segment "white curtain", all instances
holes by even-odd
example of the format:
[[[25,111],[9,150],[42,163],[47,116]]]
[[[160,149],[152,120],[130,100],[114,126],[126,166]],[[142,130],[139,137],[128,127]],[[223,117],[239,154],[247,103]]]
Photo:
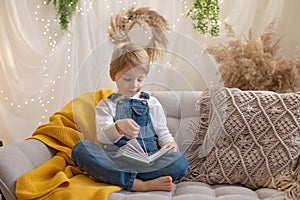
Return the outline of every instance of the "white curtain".
[[[146,6],[158,12],[168,20],[171,30],[168,34],[169,44],[164,56],[154,64],[147,83],[147,90],[204,90],[209,82],[218,82],[217,67],[214,60],[202,51],[209,46],[224,43],[226,39],[223,26],[224,22],[231,24],[238,35],[246,35],[250,27],[254,28],[255,36],[262,34],[266,26],[274,19],[278,19],[277,28],[279,36],[283,36],[282,45],[287,56],[295,56],[300,41],[298,24],[300,3],[298,0],[226,0],[220,1],[221,32],[219,37],[214,38],[207,35],[201,35],[193,29],[192,22],[186,14],[193,4],[193,0],[134,0],[80,0],[76,12],[72,18],[68,32],[61,32],[54,7],[51,2],[48,6],[41,0],[0,0],[0,7],[0,135],[0,139],[6,144],[18,142],[30,137],[36,127],[48,121],[48,117],[60,109],[73,98],[85,92],[107,87],[116,88],[109,78],[107,71],[113,47],[107,35],[110,19],[122,10],[135,6],[137,8]],[[145,41],[139,36],[132,35],[138,41]]]

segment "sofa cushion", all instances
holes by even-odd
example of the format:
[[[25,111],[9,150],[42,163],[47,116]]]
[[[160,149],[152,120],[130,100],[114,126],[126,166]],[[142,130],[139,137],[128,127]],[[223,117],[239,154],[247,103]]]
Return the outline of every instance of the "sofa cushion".
[[[250,188],[255,189],[267,186],[273,188],[286,190],[290,196],[299,198],[299,185],[300,177],[299,173],[300,135],[300,93],[294,93],[281,94],[263,91],[242,91],[238,89],[233,89],[214,86],[201,96],[198,103],[200,112],[200,118],[194,131],[197,136],[191,148],[196,149],[194,153],[188,157],[190,166],[188,174],[185,180],[194,181],[199,181],[211,184],[229,183],[230,184],[242,184]]]
[[[214,185],[209,185],[205,183],[197,182],[182,182],[177,184],[174,184],[173,191],[169,192],[161,191],[139,192],[132,192],[124,190],[120,192],[113,193],[109,196],[108,200],[141,200],[139,199],[147,200],[151,200],[155,199],[160,200],[197,200],[201,199],[210,200],[280,200],[284,199],[284,193],[276,190],[267,188],[263,188],[256,190],[252,190],[248,188],[238,185],[230,185],[226,184]]]
[[[174,137],[179,147],[180,151],[186,154],[190,153],[189,147],[194,138],[194,136],[190,129],[189,125],[191,120],[195,120],[199,118],[199,112],[196,111],[194,105],[196,101],[201,95],[203,91],[155,91],[150,94],[155,97],[159,100],[162,105],[163,109],[164,109],[167,120],[167,125],[170,131]]]

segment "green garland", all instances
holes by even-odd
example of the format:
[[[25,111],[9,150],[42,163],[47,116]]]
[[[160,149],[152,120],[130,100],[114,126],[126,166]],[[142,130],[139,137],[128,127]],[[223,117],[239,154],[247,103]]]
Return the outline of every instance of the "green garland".
[[[219,34],[219,14],[220,10],[218,2],[218,0],[195,0],[192,8],[188,11],[187,15],[191,17],[191,18],[194,22],[193,25],[195,29],[196,30],[203,34],[207,34],[208,33],[212,36],[218,36]]]
[[[52,0],[47,0],[47,5],[52,1],[54,5],[56,10],[57,18],[59,18],[60,22],[59,21],[60,25],[62,31],[67,31],[69,27],[69,23],[72,16],[76,10],[76,7],[79,0]]]
[[[193,25],[196,30],[203,34],[209,33],[213,36],[219,36],[219,14],[220,10],[218,0],[195,0],[192,8],[188,11],[187,15],[194,21]],[[79,0],[47,0],[47,4],[53,1],[57,14],[58,19],[59,18],[60,22],[60,26],[63,31],[67,31],[69,27],[69,23],[72,16],[76,10],[76,7]]]

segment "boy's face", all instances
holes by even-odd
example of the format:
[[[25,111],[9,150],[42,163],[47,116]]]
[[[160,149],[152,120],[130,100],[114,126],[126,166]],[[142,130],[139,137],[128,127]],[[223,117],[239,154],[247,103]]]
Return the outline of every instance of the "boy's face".
[[[118,89],[118,93],[125,96],[130,97],[134,95],[141,90],[141,88],[144,84],[146,76],[146,74],[144,68],[140,66],[136,67],[126,66],[120,71],[116,73],[114,82],[115,80]]]

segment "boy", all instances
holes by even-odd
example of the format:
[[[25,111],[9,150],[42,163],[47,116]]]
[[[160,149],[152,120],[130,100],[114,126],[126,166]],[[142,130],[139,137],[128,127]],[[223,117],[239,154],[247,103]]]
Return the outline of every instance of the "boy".
[[[141,91],[150,67],[150,59],[145,49],[137,45],[131,43],[121,44],[114,50],[110,67],[110,77],[116,84],[118,90],[107,98],[100,101],[96,108],[96,116],[97,138],[101,144],[105,144],[103,149],[90,141],[81,141],[76,144],[72,151],[72,157],[74,164],[78,166],[81,170],[86,171],[94,180],[108,183],[118,185],[129,191],[150,191],[155,190],[170,191],[174,188],[172,182],[181,178],[186,175],[188,164],[184,155],[178,152],[178,148],[173,137],[167,128],[165,115],[161,105],[158,100],[147,93]],[[167,154],[157,160],[151,165],[134,165],[121,161],[114,157],[116,149],[126,144],[126,142],[135,137],[146,153],[150,154],[160,149],[164,149],[171,145],[175,147],[175,151]]]

